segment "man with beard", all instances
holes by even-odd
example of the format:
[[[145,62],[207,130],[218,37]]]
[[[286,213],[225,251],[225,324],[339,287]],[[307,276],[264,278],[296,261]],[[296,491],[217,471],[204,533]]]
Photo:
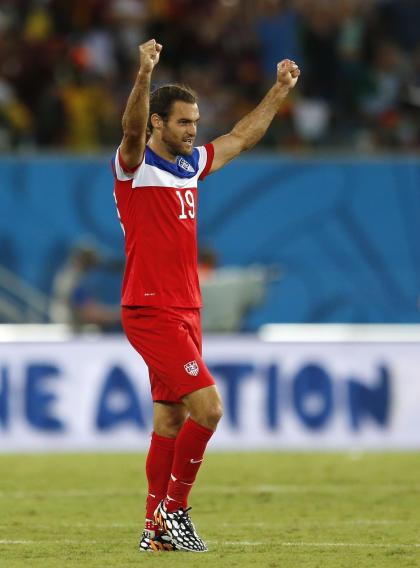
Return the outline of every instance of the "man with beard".
[[[163,47],[152,39],[140,46],[140,68],[123,116],[123,139],[112,162],[115,179],[115,195],[118,213],[125,236],[126,265],[122,290],[122,323],[128,339],[148,365],[154,409],[153,433],[146,464],[146,472],[149,486],[146,508],[146,523],[140,542],[140,550],[170,550],[207,551],[206,546],[197,533],[188,513],[187,502],[207,445],[222,415],[222,401],[214,381],[202,358],[200,314],[201,300],[197,271],[196,213],[198,181],[219,169],[243,151],[252,147],[263,136],[287,94],[296,84],[300,72],[294,61],[284,60],[277,65],[277,80],[258,106],[235,125],[231,132],[204,146],[194,147],[199,115],[197,96],[189,88],[171,84],[159,88],[150,95],[151,76]]]

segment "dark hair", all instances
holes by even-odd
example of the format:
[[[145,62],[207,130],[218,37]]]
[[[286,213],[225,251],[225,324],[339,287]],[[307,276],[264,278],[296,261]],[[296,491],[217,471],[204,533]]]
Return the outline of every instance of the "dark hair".
[[[165,121],[167,121],[171,112],[173,103],[178,100],[184,102],[192,104],[197,103],[198,97],[194,91],[185,85],[171,84],[167,84],[153,91],[150,96],[150,102],[148,123],[147,127],[150,133],[153,131],[153,127],[151,123],[151,117],[153,114],[157,114]]]

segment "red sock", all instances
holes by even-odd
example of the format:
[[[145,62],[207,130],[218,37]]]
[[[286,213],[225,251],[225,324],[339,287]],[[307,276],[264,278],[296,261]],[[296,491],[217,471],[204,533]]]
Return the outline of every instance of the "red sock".
[[[151,530],[155,529],[153,521],[153,514],[157,506],[166,495],[172,467],[175,448],[175,439],[163,437],[153,432],[146,463],[146,473],[148,481],[148,495],[146,505],[146,528]]]
[[[176,440],[173,464],[165,501],[165,505],[168,511],[171,512],[181,507],[187,508],[188,497],[203,459],[203,457],[207,444],[214,432],[202,426],[188,418],[181,430]]]

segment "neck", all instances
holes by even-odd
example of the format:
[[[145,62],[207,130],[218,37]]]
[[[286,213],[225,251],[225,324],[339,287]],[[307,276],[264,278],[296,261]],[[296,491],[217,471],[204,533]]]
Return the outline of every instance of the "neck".
[[[159,140],[153,137],[153,134],[149,140],[147,144],[157,155],[169,162],[176,163],[178,155],[174,155],[173,153],[169,151],[166,145]]]

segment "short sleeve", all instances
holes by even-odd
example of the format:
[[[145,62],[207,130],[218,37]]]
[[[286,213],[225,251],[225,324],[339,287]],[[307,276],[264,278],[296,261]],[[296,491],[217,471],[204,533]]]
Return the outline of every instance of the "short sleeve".
[[[141,162],[134,168],[128,168],[124,163],[120,154],[120,148],[118,148],[116,153],[111,162],[116,179],[120,181],[127,181],[132,180],[135,176],[138,169],[142,162]]]
[[[199,158],[199,168],[198,172],[200,181],[204,179],[208,174],[211,168],[213,162],[214,154],[214,148],[212,143],[202,146],[198,147],[200,157]]]

